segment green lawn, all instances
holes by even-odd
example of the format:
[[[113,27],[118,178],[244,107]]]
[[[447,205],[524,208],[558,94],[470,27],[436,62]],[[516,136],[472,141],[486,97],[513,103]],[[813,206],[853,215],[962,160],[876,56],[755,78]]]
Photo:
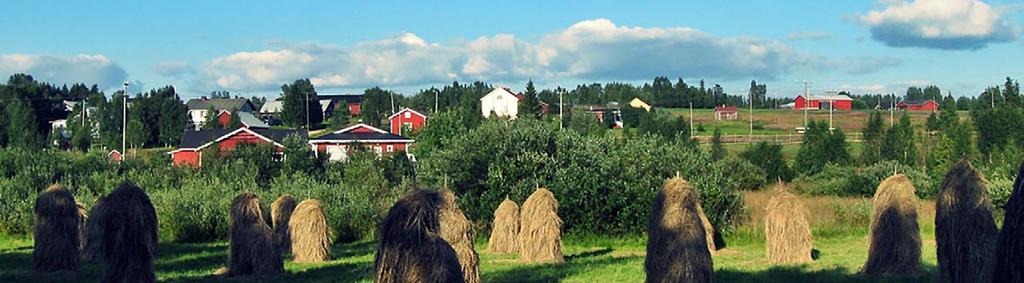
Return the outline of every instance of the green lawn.
[[[867,258],[867,230],[865,220],[870,213],[870,207],[857,209],[855,203],[864,203],[864,199],[828,197],[805,197],[804,202],[811,211],[816,261],[812,264],[797,266],[773,266],[765,262],[761,214],[768,195],[764,193],[748,193],[747,199],[749,216],[736,231],[725,237],[725,247],[714,256],[715,281],[722,282],[930,282],[934,277],[936,266],[933,217],[934,209],[930,202],[922,200],[919,220],[923,238],[922,264],[926,272],[916,277],[876,278],[866,277],[856,274]],[[563,244],[567,260],[564,264],[531,265],[518,263],[516,255],[499,255],[481,252],[481,272],[484,282],[642,282],[644,278],[643,268],[646,240],[640,237],[610,237],[584,238],[568,236]],[[371,282],[374,251],[373,241],[336,245],[333,250],[334,260],[324,264],[297,264],[286,262],[287,275],[272,279],[267,282]],[[156,269],[159,280],[165,282],[203,282],[223,280],[210,275],[226,263],[226,243],[205,244],[160,244]],[[85,264],[80,274],[41,275],[30,272],[32,242],[22,237],[0,236],[0,282],[97,282],[101,273],[101,267],[95,264]],[[482,239],[477,244],[477,251],[484,251],[486,243]]]

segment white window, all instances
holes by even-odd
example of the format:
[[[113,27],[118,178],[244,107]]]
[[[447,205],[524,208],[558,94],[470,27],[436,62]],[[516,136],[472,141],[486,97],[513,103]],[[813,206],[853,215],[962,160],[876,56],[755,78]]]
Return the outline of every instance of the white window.
[[[394,146],[392,145],[387,145],[387,147],[386,148],[388,153],[394,152]]]
[[[382,154],[382,147],[380,146],[374,146],[373,148],[376,154],[379,156]]]
[[[409,112],[405,112],[404,114],[404,118],[409,119],[407,118],[411,118],[411,113]]]

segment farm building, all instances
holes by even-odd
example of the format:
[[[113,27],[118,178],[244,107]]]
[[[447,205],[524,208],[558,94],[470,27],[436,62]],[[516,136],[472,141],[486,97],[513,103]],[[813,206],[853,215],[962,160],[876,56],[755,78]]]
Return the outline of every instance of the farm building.
[[[254,116],[254,115],[248,112],[236,112],[236,116],[237,115],[243,127],[250,128],[269,128],[270,126]],[[232,113],[226,110],[221,110],[217,117],[217,120],[221,127],[226,127],[230,124],[231,118]]]
[[[111,162],[118,163],[122,162],[124,156],[123,155],[120,151],[115,149],[116,150],[111,150],[108,154],[108,158]]]
[[[212,109],[215,111],[221,111],[225,110],[231,112],[235,111],[246,112],[252,112],[256,110],[252,102],[245,98],[208,98],[204,96],[198,99],[189,99],[186,103],[189,112],[189,116],[196,128],[199,128],[205,120],[208,111]]]
[[[618,102],[610,102],[605,105],[577,105],[572,108],[585,111],[594,115],[600,123],[604,123],[606,118],[605,115],[609,111],[615,124],[613,128],[622,128],[623,124],[621,116],[621,113]]]
[[[646,110],[646,111],[650,111],[652,107],[652,106],[638,98],[634,98],[629,102],[629,106],[636,108],[642,108]]]
[[[410,108],[403,108],[403,109],[388,117],[390,124],[391,134],[403,135],[403,131],[410,131],[406,134],[417,131],[425,125],[426,117],[427,116]]]
[[[520,98],[505,88],[498,87],[493,90],[481,98],[481,112],[484,117],[492,117],[490,116],[509,118],[513,119],[517,117],[518,113],[518,103]]]
[[[739,110],[736,106],[731,106],[721,105],[723,106],[718,106],[713,109],[715,114],[716,120],[733,120],[738,118],[738,114]]]
[[[796,97],[793,108],[794,110],[813,109],[829,109],[830,104],[832,109],[837,110],[852,110],[852,98],[846,95],[834,94],[828,94],[826,95],[810,95],[806,97],[802,95]]]
[[[317,155],[324,154],[329,154],[329,160],[343,160],[353,151],[359,149],[365,149],[372,150],[379,155],[401,152],[405,152],[409,146],[413,144],[415,140],[399,135],[393,134],[377,128],[362,123],[310,140],[309,142]]]
[[[897,104],[897,109],[909,111],[926,111],[935,112],[939,110],[939,103],[933,100],[930,99],[922,101],[902,101]]]
[[[253,128],[241,127],[236,129],[216,129],[186,130],[183,134],[178,149],[168,152],[172,157],[172,164],[176,166],[188,165],[198,167],[202,166],[202,150],[216,145],[222,154],[229,152],[241,144],[273,144],[277,153],[283,152],[283,142],[286,137],[296,135],[303,139],[307,139],[308,133],[304,130]]]
[[[350,115],[356,116],[361,114],[361,106],[363,95],[361,94],[345,94],[341,95],[320,95],[318,96],[321,101],[321,105],[330,105],[330,109],[336,109],[343,105],[348,108]],[[325,117],[329,117],[331,113],[325,113]],[[325,103],[326,99],[330,103]]]

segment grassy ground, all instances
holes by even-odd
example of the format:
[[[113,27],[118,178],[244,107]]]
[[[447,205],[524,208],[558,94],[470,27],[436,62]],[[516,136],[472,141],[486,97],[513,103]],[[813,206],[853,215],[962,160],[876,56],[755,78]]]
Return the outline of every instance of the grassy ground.
[[[746,195],[747,211],[740,220],[740,227],[724,238],[725,246],[714,255],[715,280],[721,282],[924,282],[933,280],[936,268],[934,230],[934,207],[931,201],[921,201],[919,208],[923,244],[922,261],[926,273],[913,277],[870,278],[856,274],[867,258],[867,227],[871,211],[870,201],[862,198],[806,197],[802,199],[811,211],[816,261],[812,264],[796,266],[773,266],[764,261],[763,210],[769,196],[767,192],[753,192]],[[481,274],[485,282],[642,282],[644,278],[643,268],[646,240],[641,237],[609,237],[587,238],[568,236],[563,243],[568,261],[562,264],[531,265],[517,263],[517,256],[481,253]],[[297,264],[286,262],[287,275],[271,279],[266,282],[371,282],[375,244],[369,241],[334,246],[333,254],[336,259],[324,264]],[[220,281],[211,274],[226,263],[226,243],[203,244],[160,244],[156,269],[159,280],[165,282],[197,282]],[[99,265],[85,264],[80,274],[35,274],[30,271],[32,242],[24,237],[0,236],[0,282],[97,282],[102,271]],[[485,251],[485,240],[477,243],[477,251]],[[247,280],[234,279],[226,281],[243,282]]]
[[[804,126],[805,115],[804,111],[768,109],[756,109],[752,112],[755,124],[761,124],[763,128],[754,130],[754,135],[775,135],[796,134],[795,128]],[[750,120],[749,111],[742,108],[736,120],[716,120],[712,109],[693,109],[694,126],[703,125],[706,131],[694,133],[695,136],[710,136],[715,128],[719,128],[724,135],[748,135],[750,131]],[[832,118],[834,127],[841,129],[849,135],[861,133],[872,111],[864,110],[862,111],[835,111]],[[806,114],[807,120],[824,121],[829,121],[829,110],[809,110]],[[930,112],[908,112],[911,118],[912,124],[921,129]],[[689,119],[690,109],[668,108],[666,109],[658,109]],[[895,119],[899,118],[902,112],[896,113]],[[888,112],[884,117],[888,124]]]

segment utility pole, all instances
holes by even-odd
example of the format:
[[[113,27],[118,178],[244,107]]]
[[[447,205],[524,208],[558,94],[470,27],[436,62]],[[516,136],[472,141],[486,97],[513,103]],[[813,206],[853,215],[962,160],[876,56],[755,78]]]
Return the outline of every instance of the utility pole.
[[[85,99],[83,99],[82,104],[82,111],[80,119],[82,120],[82,126],[84,130],[86,115],[86,109],[87,105]]]
[[[305,93],[305,99],[306,125],[307,131],[310,127],[309,110],[309,92]]]
[[[689,102],[689,116],[690,132],[691,134],[694,132],[693,119],[693,113],[692,102]]]
[[[392,116],[394,114],[396,110],[395,109],[394,98],[394,94],[392,91],[389,96],[390,96],[391,106],[391,112]]]
[[[804,131],[806,131],[808,126],[808,106],[810,102],[809,97],[809,82],[805,80],[803,83],[804,87],[804,95],[803,97],[805,102],[803,107],[805,111],[804,112]]]
[[[564,124],[564,119],[563,113],[564,115],[563,108],[563,91],[559,91],[559,116],[560,130],[563,128]]]
[[[832,131],[833,127],[833,111],[834,109],[833,104],[834,102],[832,97],[830,95],[829,102],[829,128],[830,132]]]
[[[123,85],[124,87],[123,95],[122,124],[122,143],[121,150],[120,154],[121,154],[123,160],[126,153],[126,130],[127,108],[128,86],[129,84],[126,80]]]
[[[893,99],[890,102],[890,127],[894,127],[894,113],[896,105],[895,101],[896,99],[896,97],[894,93],[892,95]]]
[[[749,126],[750,132],[749,136],[748,141],[752,141],[753,139],[753,99],[752,101],[753,93],[753,89],[749,90],[748,89],[748,93],[749,101],[748,102],[750,111],[749,112],[749,118],[750,122]]]
[[[437,91],[435,91],[435,107],[434,111],[435,115],[436,115],[438,111],[439,99],[439,92]]]

